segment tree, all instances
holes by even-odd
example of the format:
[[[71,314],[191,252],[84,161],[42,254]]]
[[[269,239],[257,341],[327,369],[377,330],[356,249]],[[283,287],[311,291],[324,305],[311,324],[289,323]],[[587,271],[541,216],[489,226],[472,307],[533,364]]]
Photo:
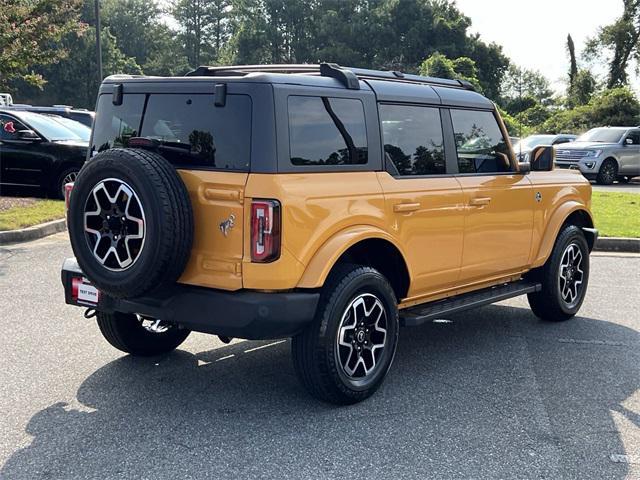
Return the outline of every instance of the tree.
[[[40,71],[49,81],[42,90],[22,86],[21,97],[27,102],[38,104],[53,104],[58,103],[71,104],[78,107],[93,108],[95,104],[98,88],[96,81],[95,74],[97,68],[95,50],[95,28],[89,26],[83,33],[69,33],[61,42],[61,47],[74,52],[56,64],[43,67]],[[103,68],[104,74],[108,75],[120,73],[133,74],[143,73],[132,57],[128,57],[119,50],[114,37],[106,27],[101,34]]]
[[[569,33],[567,36],[567,49],[569,56],[570,60],[569,81],[569,89],[573,88],[575,78],[578,72],[577,62],[575,52],[575,46],[572,38]]]
[[[453,61],[449,59],[444,55],[438,52],[436,52],[423,61],[419,68],[419,73],[422,75],[450,79],[454,79],[456,76]]]
[[[592,97],[596,89],[597,83],[595,78],[591,72],[587,69],[580,69],[576,74],[574,80],[570,86],[567,93],[567,105],[571,108],[578,106],[587,104]]]
[[[102,25],[108,28],[111,34],[115,37],[119,50],[127,57],[132,57],[147,75],[180,75],[186,73],[190,68],[186,57],[179,43],[175,39],[175,33],[163,22],[163,11],[157,0],[102,0]],[[93,25],[93,17],[89,20]]]
[[[230,5],[230,0],[178,0],[173,8],[172,13],[179,26],[180,39],[182,40],[186,56],[190,65],[196,67],[204,63],[215,63],[229,35],[228,24],[228,9]]]
[[[624,9],[621,17],[612,24],[601,28],[596,36],[588,41],[585,53],[589,59],[604,53],[610,55],[609,68],[607,83],[608,88],[628,84],[628,76],[627,71],[631,61],[635,60],[637,73],[640,60],[640,0],[623,0]]]
[[[454,60],[449,59],[438,52],[432,55],[423,61],[419,68],[419,73],[422,75],[450,79],[456,79],[465,80],[471,83],[477,90],[481,90],[477,75],[477,69],[473,60],[467,57],[460,57]]]
[[[625,86],[606,90],[596,95],[585,105],[579,106],[571,110],[560,110],[554,114],[540,126],[541,133],[581,132],[596,127],[606,125],[640,125],[640,103],[635,93]]]
[[[69,51],[61,47],[60,40],[71,32],[80,32],[84,27],[79,21],[81,0],[69,0],[62,2],[54,0],[34,0],[28,1],[0,0],[0,87],[7,87],[11,82],[22,81],[32,85],[42,86],[47,80],[32,70],[39,65],[51,65],[66,57]]]
[[[516,119],[523,125],[529,127],[534,127],[541,124],[545,121],[551,116],[551,112],[549,108],[539,103],[538,103],[516,115]]]
[[[451,60],[466,56],[475,63],[457,64],[460,72],[472,64],[476,70],[474,77],[482,89],[497,91],[497,86],[508,61],[497,44],[486,45],[477,36],[470,36],[467,32],[471,20],[462,14],[453,2],[442,0],[313,0],[302,2],[298,0],[233,0],[229,13],[231,37],[224,60],[236,63],[280,63],[284,62],[311,63],[330,61],[344,65],[378,69],[389,69],[415,73],[424,59],[438,52]]]
[[[553,92],[550,87],[549,81],[541,73],[511,65],[508,69],[501,86],[501,90],[502,103],[506,105],[515,99],[530,96],[540,103],[546,103],[550,102]]]
[[[477,69],[477,78],[483,93],[488,97],[494,99],[498,99],[500,95],[500,87],[506,71],[510,64],[509,60],[502,52],[502,47],[494,43],[486,44],[480,40],[479,35],[476,34],[469,39],[467,50],[465,54],[474,61]]]

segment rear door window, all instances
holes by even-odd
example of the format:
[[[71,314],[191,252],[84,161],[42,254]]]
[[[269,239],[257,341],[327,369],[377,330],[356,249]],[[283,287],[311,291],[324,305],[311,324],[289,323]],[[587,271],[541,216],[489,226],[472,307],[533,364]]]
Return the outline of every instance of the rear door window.
[[[366,164],[368,160],[366,129],[363,103],[358,99],[300,96],[289,96],[288,103],[290,147],[290,158],[293,165],[300,166],[343,165]]]
[[[92,153],[116,147],[128,147],[131,138],[140,137],[154,141],[160,153],[177,168],[200,168],[248,171],[250,163],[251,125],[251,98],[246,95],[227,95],[225,107],[214,106],[214,96],[206,94],[126,94],[121,105],[113,105],[110,95],[102,95],[99,100],[92,145]]]
[[[505,139],[492,111],[483,111],[450,109],[457,152],[459,173],[498,173],[511,171],[510,152]]]
[[[437,175],[446,173],[443,136],[440,113],[439,108],[416,106],[382,104],[379,108],[385,156],[388,171],[394,175],[407,176]]]

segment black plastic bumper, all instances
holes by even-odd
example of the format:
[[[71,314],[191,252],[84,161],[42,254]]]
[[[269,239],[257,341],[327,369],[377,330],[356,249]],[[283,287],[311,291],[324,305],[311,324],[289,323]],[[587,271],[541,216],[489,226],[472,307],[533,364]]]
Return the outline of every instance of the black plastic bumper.
[[[74,258],[67,258],[62,267],[62,281],[65,291],[65,302],[69,304],[106,312],[134,313],[178,324],[193,331],[246,339],[270,339],[288,337],[297,334],[313,319],[320,294],[316,292],[260,292],[245,290],[233,292],[178,284],[155,291],[145,296],[133,299],[115,299],[99,293],[95,301],[89,299],[84,295],[78,299],[78,284],[93,290]]]

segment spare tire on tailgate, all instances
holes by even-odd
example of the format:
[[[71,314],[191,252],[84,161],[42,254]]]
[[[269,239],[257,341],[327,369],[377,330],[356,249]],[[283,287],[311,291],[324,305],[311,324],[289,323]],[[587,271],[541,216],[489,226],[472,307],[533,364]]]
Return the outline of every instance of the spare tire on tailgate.
[[[109,149],[97,155],[84,166],[75,183],[71,196],[68,217],[69,233],[73,250],[79,265],[88,279],[107,295],[119,298],[140,296],[159,286],[175,282],[182,273],[190,256],[193,237],[193,214],[188,193],[184,184],[174,168],[160,154],[138,149]]]

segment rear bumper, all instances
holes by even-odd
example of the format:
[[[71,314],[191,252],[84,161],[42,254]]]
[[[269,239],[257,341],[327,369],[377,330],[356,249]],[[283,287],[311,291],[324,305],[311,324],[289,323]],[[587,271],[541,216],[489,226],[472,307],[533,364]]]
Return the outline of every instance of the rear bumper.
[[[289,337],[298,333],[313,320],[320,294],[316,292],[260,292],[245,290],[233,292],[179,284],[156,291],[142,297],[131,299],[115,299],[99,293],[96,303],[78,300],[77,287],[78,280],[84,276],[74,257],[64,261],[61,274],[66,303],[105,312],[134,313],[178,324],[193,331],[246,339],[269,339]]]

